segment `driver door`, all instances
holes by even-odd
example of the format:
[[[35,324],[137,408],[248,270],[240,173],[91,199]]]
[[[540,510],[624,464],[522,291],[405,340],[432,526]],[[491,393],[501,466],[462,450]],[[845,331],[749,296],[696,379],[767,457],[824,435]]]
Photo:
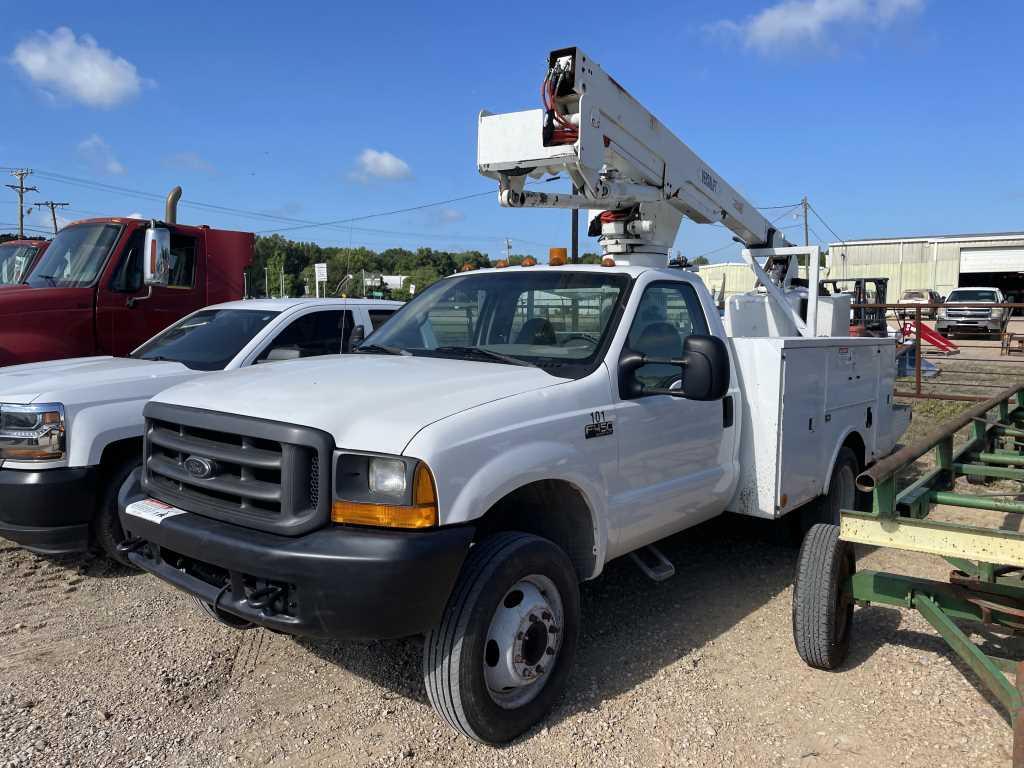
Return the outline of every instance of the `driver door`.
[[[622,400],[617,392],[616,430],[620,443],[619,482],[614,503],[620,545],[624,552],[652,542],[714,516],[722,509],[721,487],[725,474],[723,405],[721,401],[700,402],[667,395],[656,395]],[[681,357],[684,339],[691,334],[708,334],[708,324],[695,289],[688,282],[660,281],[647,285],[628,333],[627,348],[655,357],[676,358]],[[637,378],[649,388],[679,388],[683,374],[678,366],[648,364],[637,370]]]

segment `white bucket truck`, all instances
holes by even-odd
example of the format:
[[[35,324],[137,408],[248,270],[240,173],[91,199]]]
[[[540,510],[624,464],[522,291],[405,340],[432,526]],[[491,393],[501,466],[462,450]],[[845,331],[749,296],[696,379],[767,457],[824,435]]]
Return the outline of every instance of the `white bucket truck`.
[[[854,505],[856,472],[890,450],[907,424],[907,413],[893,405],[894,341],[845,337],[849,307],[817,294],[817,249],[793,249],[750,204],[578,49],[567,49],[550,54],[541,110],[479,116],[479,171],[497,180],[502,205],[595,209],[605,265],[547,264],[461,272],[424,290],[352,356],[219,374],[162,392],[148,404],[144,464],[137,492],[121,494],[121,515],[130,561],[191,594],[224,623],[320,637],[426,635],[423,673],[429,699],[443,720],[470,737],[493,744],[510,740],[538,722],[561,694],[572,666],[580,624],[578,583],[599,576],[607,561],[633,552],[650,575],[662,579],[673,569],[651,545],[728,510],[775,519],[811,502],[818,517]],[[695,274],[666,266],[683,215],[699,222],[722,222],[749,246],[746,256],[763,287],[729,304],[723,324],[711,295]],[[530,192],[523,182],[552,173],[568,174],[578,193]],[[810,254],[809,290],[792,287],[799,253]]]

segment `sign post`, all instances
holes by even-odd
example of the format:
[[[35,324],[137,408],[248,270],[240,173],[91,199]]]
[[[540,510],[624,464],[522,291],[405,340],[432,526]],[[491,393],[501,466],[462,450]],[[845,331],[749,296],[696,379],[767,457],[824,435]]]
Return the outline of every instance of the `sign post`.
[[[315,273],[316,295],[319,299],[320,295],[320,286],[321,282],[326,283],[327,279],[327,263],[315,263],[314,266]],[[326,285],[325,286],[325,294],[326,292]]]

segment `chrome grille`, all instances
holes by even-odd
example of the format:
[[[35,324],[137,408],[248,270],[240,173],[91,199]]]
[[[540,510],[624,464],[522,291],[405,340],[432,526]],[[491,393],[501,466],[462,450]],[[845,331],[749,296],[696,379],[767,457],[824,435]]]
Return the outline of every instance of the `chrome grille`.
[[[150,403],[146,408],[144,487],[150,495],[192,512],[277,533],[299,534],[326,522],[330,510],[320,493],[320,468],[325,465],[334,446],[329,436],[319,430],[214,412]]]

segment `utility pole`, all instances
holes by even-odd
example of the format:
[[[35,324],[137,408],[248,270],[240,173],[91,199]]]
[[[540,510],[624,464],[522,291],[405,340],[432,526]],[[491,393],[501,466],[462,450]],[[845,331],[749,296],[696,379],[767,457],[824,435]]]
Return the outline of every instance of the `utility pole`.
[[[269,276],[268,267],[266,266],[264,267],[265,277],[265,293],[267,298],[270,298],[269,287]]]
[[[279,281],[280,287],[280,297],[283,298],[285,297],[284,288],[284,283],[283,281],[284,277],[283,264],[280,269],[280,277]]]
[[[31,169],[16,169],[11,171],[11,175],[18,178],[18,185],[9,184],[5,185],[18,193],[19,201],[18,222],[19,220],[19,237],[24,238],[24,194],[29,191],[36,192],[40,191],[35,186],[26,187],[24,183],[25,177],[33,173]]]
[[[70,203],[64,202],[42,201],[44,202],[36,202],[35,205],[42,207],[44,206],[50,208],[54,234],[57,234],[58,229],[55,209],[68,206]]]
[[[809,246],[809,235],[808,212],[809,205],[807,196],[803,196],[802,203],[804,222],[804,226],[805,246]]]
[[[511,239],[506,238],[505,243],[506,257],[506,261],[510,263],[511,258],[512,254],[512,243]]]

